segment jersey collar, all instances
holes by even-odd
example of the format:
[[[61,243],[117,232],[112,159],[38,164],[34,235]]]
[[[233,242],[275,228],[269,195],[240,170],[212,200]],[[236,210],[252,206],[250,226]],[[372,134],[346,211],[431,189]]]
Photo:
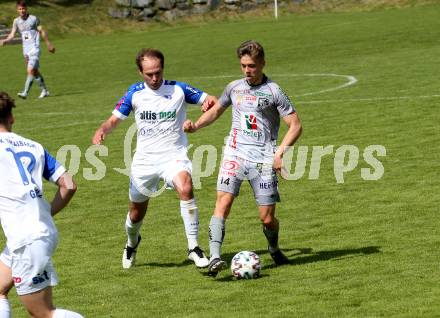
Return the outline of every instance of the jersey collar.
[[[258,84],[250,84],[246,79],[246,83],[251,87],[256,87],[266,83],[268,79],[266,75],[264,74],[263,73],[262,81]]]

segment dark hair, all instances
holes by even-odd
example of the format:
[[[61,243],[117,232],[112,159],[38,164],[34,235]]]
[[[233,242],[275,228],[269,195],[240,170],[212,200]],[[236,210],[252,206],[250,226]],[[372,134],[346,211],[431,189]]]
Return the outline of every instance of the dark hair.
[[[139,52],[136,58],[136,64],[138,67],[139,71],[143,72],[142,65],[142,61],[143,61],[145,57],[150,58],[156,58],[160,60],[161,66],[163,70],[164,66],[164,56],[162,52],[156,49],[152,48],[144,48],[139,51]]]
[[[27,7],[26,1],[22,0],[20,0],[16,2],[16,6],[18,7],[19,6],[23,7]]]
[[[243,56],[245,55],[249,55],[252,59],[257,59],[261,61],[265,60],[264,59],[264,50],[262,46],[258,42],[251,40],[250,40],[243,42],[237,49],[237,55],[239,59]]]
[[[7,121],[9,117],[12,113],[12,108],[16,107],[14,101],[6,92],[0,91],[0,124],[7,124]]]

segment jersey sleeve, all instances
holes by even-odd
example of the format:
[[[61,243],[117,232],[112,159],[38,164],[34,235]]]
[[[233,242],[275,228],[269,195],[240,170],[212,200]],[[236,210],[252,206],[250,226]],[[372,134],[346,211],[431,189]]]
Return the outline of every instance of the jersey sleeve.
[[[177,84],[183,91],[185,98],[185,102],[189,104],[196,104],[201,105],[204,101],[208,94],[198,89],[193,87],[186,83],[178,82],[176,82],[176,86]]]
[[[35,26],[37,29],[40,25],[40,19],[37,17],[35,17]]]
[[[227,85],[219,99],[219,103],[221,107],[229,107],[232,103],[231,95],[232,89],[233,85],[234,87],[234,82],[232,82]]]
[[[275,104],[280,115],[280,117],[284,117],[292,113],[296,112],[296,111],[293,105],[289,98],[281,88],[277,85],[275,91],[276,93],[275,98],[276,96]]]
[[[120,119],[123,120],[127,118],[132,110],[132,99],[133,95],[138,89],[140,84],[135,84],[130,87],[125,94],[117,103],[112,113],[114,115]]]
[[[61,175],[65,173],[66,169],[45,149],[44,150],[44,155],[45,159],[43,173],[43,177],[47,180],[55,183]]]

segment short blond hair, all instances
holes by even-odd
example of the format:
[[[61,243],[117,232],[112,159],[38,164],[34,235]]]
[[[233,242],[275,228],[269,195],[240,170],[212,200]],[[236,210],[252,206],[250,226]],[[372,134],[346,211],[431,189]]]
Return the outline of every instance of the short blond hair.
[[[237,49],[237,55],[239,59],[243,56],[245,55],[249,55],[252,59],[257,59],[261,61],[264,61],[264,55],[265,57],[263,46],[257,42],[252,40],[250,40],[243,42]]]

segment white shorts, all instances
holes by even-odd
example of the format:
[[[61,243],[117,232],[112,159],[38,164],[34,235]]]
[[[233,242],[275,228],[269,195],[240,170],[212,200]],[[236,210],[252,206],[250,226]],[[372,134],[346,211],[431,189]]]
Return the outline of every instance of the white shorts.
[[[27,60],[27,68],[30,69],[28,68],[34,69],[38,69],[39,67],[39,54],[32,54],[30,55],[25,55],[25,59]]]
[[[51,257],[56,247],[56,241],[49,238],[48,236],[37,240],[14,251],[15,252],[10,252],[7,247],[3,251],[0,256],[0,261],[11,268],[13,281],[18,295],[25,295],[39,291],[49,286],[55,286],[59,282],[51,260]]]
[[[174,188],[173,179],[180,171],[187,171],[190,175],[192,171],[192,163],[188,158],[186,148],[175,152],[157,155],[144,156],[135,154],[132,164],[131,170],[129,196],[130,202],[145,202],[151,197],[157,196],[165,190],[165,188],[172,189]],[[159,184],[160,180],[164,180],[164,184],[160,190],[159,188]]]

